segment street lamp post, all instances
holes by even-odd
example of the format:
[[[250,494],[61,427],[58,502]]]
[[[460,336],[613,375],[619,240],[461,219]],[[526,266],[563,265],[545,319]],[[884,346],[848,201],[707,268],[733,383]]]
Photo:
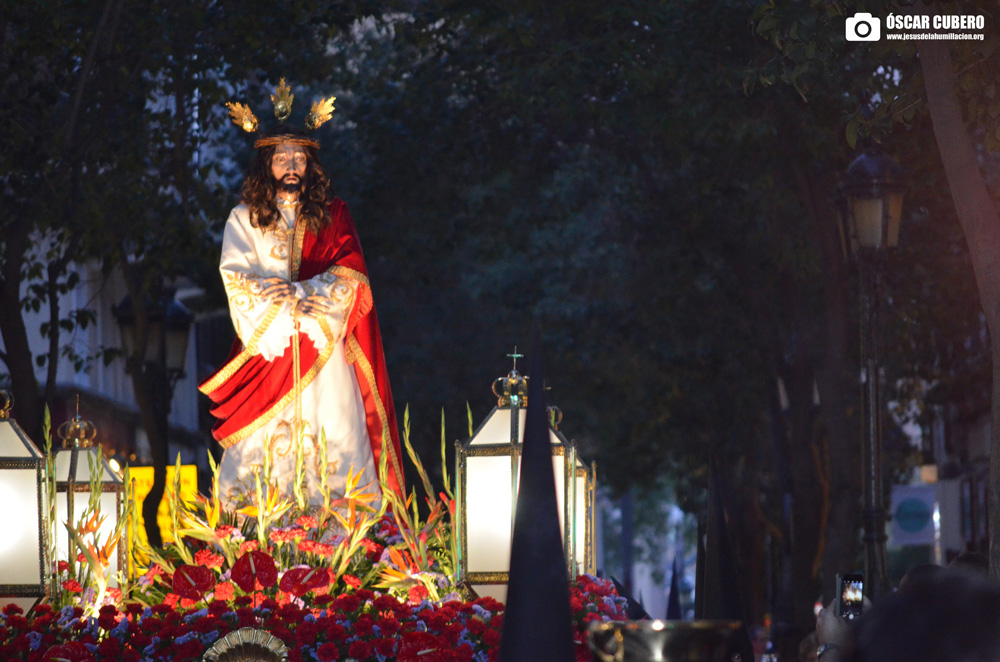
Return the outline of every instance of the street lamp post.
[[[145,347],[139,347],[136,315],[130,297],[126,296],[113,310],[121,329],[123,346],[136,390],[144,389],[147,397],[141,398],[151,406],[156,429],[147,431],[150,441],[154,472],[153,486],[143,502],[142,511],[148,542],[155,548],[162,547],[162,540],[157,522],[157,513],[166,485],[166,469],[168,462],[168,420],[175,383],[183,377],[190,326],[194,318],[185,307],[173,297],[175,291],[167,289],[159,297],[151,297],[146,303],[147,321]]]
[[[880,363],[879,322],[886,251],[897,246],[903,198],[903,173],[899,164],[884,154],[864,153],[851,163],[844,176],[843,191],[846,197],[846,208],[843,215],[843,238],[854,256],[859,272],[861,299],[861,379],[863,387],[863,517],[866,585],[870,597],[875,598],[890,590],[886,554],[885,513],[882,482],[882,413],[880,383]]]

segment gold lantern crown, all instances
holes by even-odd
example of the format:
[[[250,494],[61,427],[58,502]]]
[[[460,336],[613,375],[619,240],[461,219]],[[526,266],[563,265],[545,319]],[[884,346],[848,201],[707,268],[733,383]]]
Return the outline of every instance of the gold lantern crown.
[[[281,78],[274,94],[269,95],[274,109],[274,114],[281,126],[290,117],[294,96],[284,78]],[[258,133],[261,124],[247,104],[229,101],[226,105],[233,123],[248,133]],[[336,96],[314,101],[304,123],[307,130],[313,131],[332,118]],[[255,142],[255,148],[274,146],[286,142],[319,148],[319,144],[316,140],[292,134],[280,134],[260,137]]]

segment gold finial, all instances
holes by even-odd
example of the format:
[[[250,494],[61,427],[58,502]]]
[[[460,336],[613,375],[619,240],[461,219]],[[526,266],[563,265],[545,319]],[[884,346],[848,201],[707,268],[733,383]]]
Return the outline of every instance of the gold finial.
[[[309,113],[306,118],[305,123],[306,128],[310,130],[315,130],[324,123],[332,118],[332,114],[335,109],[334,104],[336,97],[331,97],[313,102]]]
[[[528,377],[520,374],[516,367],[517,358],[523,358],[523,355],[518,353],[515,345],[513,354],[506,354],[513,359],[513,367],[506,377],[497,378],[492,385],[492,391],[498,398],[498,406],[503,407],[508,406],[527,407]]]
[[[82,419],[79,412],[79,394],[76,395],[76,416],[72,419],[63,423],[56,432],[63,441],[63,448],[68,448],[72,447],[81,448],[86,448],[90,447],[97,433],[96,427],[91,423]]]
[[[0,420],[8,420],[10,411],[12,409],[14,401],[13,396],[8,390],[0,390],[0,398],[2,398],[2,404],[0,404]]]
[[[291,92],[291,88],[287,84],[284,78],[281,78],[274,94],[270,96],[271,101],[274,107],[274,113],[276,118],[282,123],[287,120],[290,115],[294,96]]]
[[[253,113],[247,105],[236,102],[229,102],[225,105],[229,110],[230,115],[234,124],[235,124],[247,133],[253,133],[258,129],[259,123]]]

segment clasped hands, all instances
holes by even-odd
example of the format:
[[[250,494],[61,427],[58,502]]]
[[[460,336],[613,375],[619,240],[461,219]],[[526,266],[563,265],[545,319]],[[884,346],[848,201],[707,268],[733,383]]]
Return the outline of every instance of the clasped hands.
[[[298,318],[304,315],[316,319],[334,312],[333,308],[329,299],[320,295],[311,295],[304,298],[296,298],[295,288],[291,283],[275,277],[262,280],[265,286],[261,293],[265,297],[281,301],[292,298],[295,302],[293,306],[293,317]]]

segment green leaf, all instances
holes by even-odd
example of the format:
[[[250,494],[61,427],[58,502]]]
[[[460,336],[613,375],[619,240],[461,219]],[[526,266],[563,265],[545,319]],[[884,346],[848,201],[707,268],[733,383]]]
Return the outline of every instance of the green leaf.
[[[845,138],[848,145],[852,150],[856,149],[859,126],[859,121],[855,118],[848,123],[845,130]]]

